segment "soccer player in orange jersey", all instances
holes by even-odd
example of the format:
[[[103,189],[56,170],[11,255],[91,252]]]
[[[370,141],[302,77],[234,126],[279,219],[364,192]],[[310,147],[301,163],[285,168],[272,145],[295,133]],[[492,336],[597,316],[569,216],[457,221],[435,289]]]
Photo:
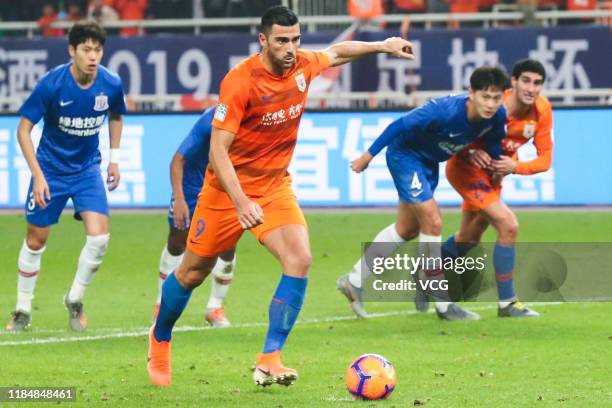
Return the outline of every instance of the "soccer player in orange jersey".
[[[262,17],[259,38],[262,49],[260,53],[246,58],[226,75],[221,85],[219,101],[214,117],[210,151],[210,163],[191,224],[186,251],[182,262],[176,271],[168,276],[163,286],[159,315],[150,332],[148,373],[152,382],[159,387],[171,384],[170,348],[172,328],[188,301],[192,290],[201,284],[214,266],[218,254],[235,247],[244,230],[249,229],[280,263],[283,273],[269,308],[269,326],[262,353],[258,354],[254,378],[256,384],[264,386],[276,383],[290,386],[297,378],[297,371],[283,366],[280,353],[303,304],[311,258],[309,239],[305,220],[292,189],[288,168],[296,143],[298,127],[304,109],[309,84],[323,69],[347,63],[368,54],[387,53],[397,57],[412,59],[411,43],[399,38],[389,38],[381,42],[341,42],[321,51],[300,51],[300,29],[297,16],[287,7],[276,6],[267,10]]]
[[[462,256],[473,246],[479,243],[483,234],[490,224],[498,233],[493,255],[499,301],[498,317],[536,317],[540,315],[519,302],[514,290],[513,281],[515,247],[519,226],[516,216],[500,198],[502,178],[510,173],[528,175],[546,171],[551,167],[553,146],[552,135],[553,118],[551,105],[547,99],[540,95],[546,76],[545,69],[541,63],[532,59],[519,60],[514,66],[511,79],[512,89],[505,92],[504,101],[507,112],[507,133],[503,141],[504,154],[497,160],[492,160],[478,142],[468,147],[448,162],[446,172],[449,182],[460,194],[464,200],[461,226],[459,231],[448,239],[443,248],[452,256]],[[530,161],[519,161],[516,153],[519,147],[532,140],[537,150],[537,158]]]

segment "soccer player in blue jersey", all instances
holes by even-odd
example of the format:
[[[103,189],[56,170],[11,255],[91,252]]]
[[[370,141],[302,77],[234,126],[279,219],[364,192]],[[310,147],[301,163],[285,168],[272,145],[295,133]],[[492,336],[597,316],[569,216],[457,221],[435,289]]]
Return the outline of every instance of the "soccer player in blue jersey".
[[[73,200],[76,218],[84,221],[86,241],[79,258],[75,277],[71,287],[63,299],[69,313],[69,326],[76,331],[83,331],[87,324],[83,309],[83,295],[103,260],[109,240],[108,206],[104,183],[100,171],[101,155],[98,148],[99,136],[105,117],[109,115],[110,153],[107,182],[108,190],[113,191],[119,184],[119,150],[123,119],[126,109],[122,84],[119,76],[100,65],[106,37],[103,28],[94,22],[76,23],[70,31],[68,50],[72,60],[51,70],[39,82],[19,111],[21,116],[18,128],[18,140],[32,174],[25,207],[27,226],[27,234],[18,258],[18,288],[16,309],[6,327],[10,331],[21,331],[30,325],[32,310],[31,301],[40,269],[41,259],[50,231],[50,226],[56,223],[69,198]],[[44,126],[39,146],[35,153],[31,137],[32,128],[44,117]]]
[[[376,256],[389,256],[405,242],[419,237],[419,252],[429,258],[441,259],[442,221],[439,208],[433,196],[438,180],[439,163],[445,161],[473,141],[482,138],[487,152],[491,158],[498,159],[502,149],[502,140],[505,134],[506,113],[502,105],[502,96],[509,83],[507,75],[500,68],[480,67],[471,74],[469,94],[455,95],[434,99],[403,116],[391,124],[362,156],[351,162],[351,167],[356,173],[365,170],[374,156],[387,146],[386,160],[400,199],[396,222],[381,230],[373,241],[389,243],[385,246],[389,253],[376,253]],[[362,256],[348,275],[341,276],[336,286],[348,299],[354,312],[361,317],[368,317],[362,302],[362,274],[367,275],[368,271]],[[449,301],[446,291],[435,291],[434,296],[437,314],[441,319],[452,320],[479,319],[478,315],[463,309]],[[419,280],[441,281],[444,277],[443,268],[425,270],[424,268],[417,272]],[[425,292],[417,291],[415,300],[419,309],[427,299]]]
[[[204,180],[204,176],[208,162],[214,109],[210,108],[202,114],[187,136],[182,142],[172,159],[170,166],[170,175],[172,187],[172,195],[168,218],[169,226],[169,233],[166,245],[162,251],[159,268],[159,288],[154,317],[158,314],[161,298],[162,286],[168,275],[177,268],[181,261],[184,253],[190,224]],[[215,327],[228,327],[230,323],[225,314],[222,304],[231,283],[235,266],[235,248],[220,254],[215,265],[212,270],[211,292],[205,315],[206,322]]]

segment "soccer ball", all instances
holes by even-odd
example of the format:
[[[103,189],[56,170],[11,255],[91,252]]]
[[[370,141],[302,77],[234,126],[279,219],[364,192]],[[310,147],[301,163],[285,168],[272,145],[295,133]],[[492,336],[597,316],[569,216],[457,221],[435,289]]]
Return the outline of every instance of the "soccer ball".
[[[396,374],[394,366],[382,356],[375,354],[366,354],[359,357],[351,363],[346,372],[346,383],[348,391],[357,399],[370,400],[386,399],[394,390],[396,382]]]

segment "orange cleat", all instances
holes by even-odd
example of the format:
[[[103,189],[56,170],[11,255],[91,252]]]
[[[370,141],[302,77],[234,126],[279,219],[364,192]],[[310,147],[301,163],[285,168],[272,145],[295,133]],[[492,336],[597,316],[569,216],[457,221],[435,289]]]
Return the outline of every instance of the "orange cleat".
[[[206,310],[205,319],[211,326],[221,328],[229,327],[231,325],[230,321],[226,317],[223,306],[218,308],[210,308]]]
[[[285,367],[284,367],[281,361],[280,352],[279,350],[269,353],[259,353],[256,358],[257,360],[256,366],[253,375],[253,379],[256,385],[265,387],[275,383],[286,386],[293,385],[297,379],[298,375],[297,370]]]
[[[169,386],[172,382],[172,371],[170,362],[171,350],[171,342],[163,341],[158,342],[155,338],[154,333],[155,324],[150,328],[149,339],[149,345],[147,370],[152,383],[159,387]]]

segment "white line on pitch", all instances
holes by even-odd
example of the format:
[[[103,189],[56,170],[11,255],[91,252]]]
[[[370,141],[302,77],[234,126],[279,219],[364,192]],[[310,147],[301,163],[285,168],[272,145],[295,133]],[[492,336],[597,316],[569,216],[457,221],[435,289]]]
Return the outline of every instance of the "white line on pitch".
[[[111,331],[105,334],[79,336],[57,337],[52,337],[37,339],[6,341],[0,342],[0,347],[4,346],[27,345],[48,344],[72,342],[91,341],[118,338],[123,338],[144,336],[148,334],[149,328],[144,327],[142,328],[137,328],[127,331],[121,331],[121,329],[99,329],[99,331]],[[353,315],[346,315],[344,316],[335,316],[298,320],[297,325],[326,323],[329,322],[348,321],[358,319]],[[369,314],[369,319],[373,319],[405,315],[413,315],[419,313],[415,310],[404,310]],[[179,326],[174,328],[173,332],[186,332],[210,330],[215,328],[209,326]],[[267,322],[250,323],[236,324],[222,330],[258,327],[267,327]],[[543,302],[541,303],[532,303],[532,305],[541,306],[556,305],[563,304],[563,302]],[[469,310],[485,310],[494,308],[498,305],[486,305],[488,306],[472,307]]]

